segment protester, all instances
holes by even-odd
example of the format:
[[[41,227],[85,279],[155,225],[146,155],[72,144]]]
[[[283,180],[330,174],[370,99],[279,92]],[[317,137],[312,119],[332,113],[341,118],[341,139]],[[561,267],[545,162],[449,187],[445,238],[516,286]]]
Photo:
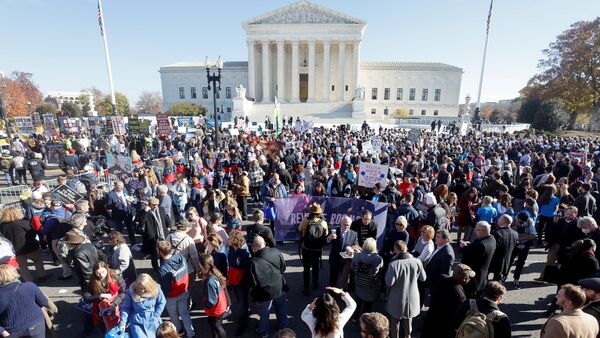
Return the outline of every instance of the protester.
[[[343,329],[345,325],[350,319],[356,308],[356,304],[349,293],[345,292],[341,289],[333,287],[326,287],[327,290],[334,294],[340,295],[346,304],[346,307],[341,312],[335,299],[329,293],[325,293],[313,300],[313,302],[306,306],[301,315],[301,319],[307,324],[313,337],[322,337],[339,338],[343,337]]]
[[[510,260],[517,243],[519,235],[517,231],[513,230],[511,227],[514,219],[510,216],[505,214],[500,216],[497,223],[498,229],[492,232],[492,234],[496,242],[496,246],[490,266],[490,271],[494,276],[494,280],[498,280],[505,281],[509,272],[510,264]],[[518,277],[514,285],[517,289],[519,285]],[[524,213],[523,210],[519,215]]]
[[[108,242],[112,249],[112,253],[109,259],[109,266],[115,274],[123,278],[127,286],[130,286],[137,278],[137,273],[133,256],[130,249],[127,245],[123,236],[119,231],[111,231],[108,235]]]
[[[380,281],[382,277],[380,272],[383,266],[383,259],[378,255],[376,245],[375,239],[369,237],[363,242],[362,250],[354,255],[351,264],[351,268],[354,273],[356,299],[358,304],[357,310],[354,316],[353,323],[363,313],[371,311],[373,303],[379,295],[381,283]]]
[[[45,337],[45,327],[44,318],[41,307],[48,306],[48,300],[37,286],[31,282],[20,283],[19,279],[19,275],[15,267],[7,264],[0,264],[0,334],[3,337]]]
[[[427,276],[420,259],[415,258],[407,252],[408,249],[406,243],[402,241],[397,241],[394,245],[394,249],[395,255],[392,260],[385,276],[385,282],[388,287],[386,309],[391,318],[391,327],[390,338],[408,337],[412,335],[412,319],[420,313],[421,305],[419,300],[420,296],[417,281],[424,282]]]
[[[320,268],[319,264],[321,259],[322,251],[328,231],[328,227],[327,223],[323,218],[323,212],[319,203],[313,203],[308,208],[309,215],[299,224],[298,229],[301,235],[300,243],[302,250],[303,276],[304,283],[302,292],[306,295],[310,294],[309,287],[309,282],[312,268],[312,289],[317,291],[319,282],[319,274]]]
[[[360,325],[361,337],[366,338],[387,338],[389,334],[389,321],[385,316],[380,313],[375,312],[371,312],[362,314],[360,318]]]
[[[329,275],[329,286],[338,287],[343,289],[347,288],[352,258],[356,249],[358,249],[358,240],[357,233],[350,229],[352,220],[349,216],[343,216],[339,227],[332,230],[330,234],[327,238],[327,242],[331,243],[331,249],[329,255],[330,274]],[[345,257],[341,257],[343,253]]]
[[[146,338],[154,338],[156,334],[157,329],[162,322],[161,315],[166,305],[166,300],[159,284],[154,281],[150,275],[142,273],[138,277],[128,289],[121,307],[119,329],[123,332],[125,332],[128,324],[133,337]]]
[[[563,337],[570,337],[593,338],[597,337],[599,330],[598,321],[593,316],[582,311],[584,305],[586,300],[586,294],[580,287],[572,284],[565,284],[559,290],[556,297],[556,304],[564,310],[557,315],[552,317],[543,325],[540,335],[541,338]]]
[[[230,238],[230,247],[228,251],[228,264],[229,268],[227,276],[228,283],[231,287],[233,295],[232,299],[235,304],[239,305],[240,313],[237,320],[236,336],[242,335],[246,329],[249,317],[249,283],[250,253],[245,241],[243,234],[239,231],[232,231]]]
[[[124,298],[126,290],[125,280],[111,270],[105,262],[101,261],[94,265],[91,278],[87,288],[83,294],[83,298],[86,303],[92,303],[92,323],[93,327],[100,325],[107,331],[118,324],[118,321],[114,321],[113,318],[119,319],[114,313],[119,311],[119,306],[122,302]]]
[[[490,318],[493,328],[495,338],[508,338],[512,337],[511,332],[512,330],[510,320],[504,313],[499,310],[498,306],[502,301],[506,293],[506,288],[501,284],[495,281],[491,281],[484,286],[482,293],[482,297],[475,299],[477,300],[468,299],[461,305],[455,313],[454,326],[457,330],[459,330],[464,320],[469,315],[469,311],[478,312]]]
[[[250,267],[250,295],[257,308],[259,319],[259,323],[257,331],[261,337],[267,337],[269,332],[269,314],[272,308],[275,308],[279,329],[285,328],[288,322],[286,310],[286,293],[288,289],[287,284],[283,275],[286,269],[285,261],[278,249],[266,247],[265,241],[262,237],[256,236],[252,244],[252,250],[254,254],[251,260]]]
[[[484,221],[481,221],[476,224],[475,230],[477,238],[473,243],[462,241],[460,245],[463,256],[462,257],[461,263],[465,264],[475,271],[475,288],[477,293],[482,291],[488,280],[489,267],[496,247],[496,242],[494,237],[490,233],[491,228],[490,224]]]

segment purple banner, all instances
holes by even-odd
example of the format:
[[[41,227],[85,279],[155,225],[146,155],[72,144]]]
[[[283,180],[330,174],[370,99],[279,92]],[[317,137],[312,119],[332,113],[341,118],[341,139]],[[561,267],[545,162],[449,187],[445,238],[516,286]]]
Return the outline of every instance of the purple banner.
[[[296,241],[300,239],[300,234],[298,231],[298,226],[303,219],[308,216],[307,206],[313,202],[318,202],[321,206],[324,213],[324,217],[330,229],[340,225],[342,217],[346,215],[354,220],[360,217],[361,210],[370,210],[373,215],[373,219],[378,225],[377,238],[378,236],[378,244],[384,239],[379,237],[383,234],[385,228],[387,216],[387,203],[374,202],[359,199],[324,197],[292,197],[286,198],[276,199],[274,203],[276,216],[274,227],[275,227],[275,237],[276,241]]]

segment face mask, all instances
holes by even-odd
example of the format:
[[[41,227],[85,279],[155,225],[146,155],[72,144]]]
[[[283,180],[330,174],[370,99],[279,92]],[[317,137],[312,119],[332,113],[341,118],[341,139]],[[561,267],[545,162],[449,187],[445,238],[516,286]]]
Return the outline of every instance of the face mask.
[[[588,234],[592,231],[589,229],[582,229],[582,231],[584,234]]]

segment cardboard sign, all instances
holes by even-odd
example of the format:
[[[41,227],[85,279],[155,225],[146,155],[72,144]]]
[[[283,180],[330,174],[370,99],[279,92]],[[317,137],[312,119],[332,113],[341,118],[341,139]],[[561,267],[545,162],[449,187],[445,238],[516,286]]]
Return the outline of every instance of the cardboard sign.
[[[359,168],[359,178],[358,185],[362,187],[373,188],[376,183],[386,184],[389,167],[388,165],[384,165],[362,162],[361,161]]]
[[[113,134],[121,136],[126,134],[125,121],[123,116],[111,116],[111,121],[113,129]]]
[[[15,126],[16,126],[19,133],[20,134],[26,135],[30,135],[34,133],[33,123],[31,117],[27,116],[26,117],[20,116],[21,117],[16,117],[14,118]]]
[[[420,130],[418,129],[410,129],[409,133],[408,134],[408,139],[413,142],[416,143],[419,141],[421,134]]]
[[[84,198],[84,196],[80,194],[76,191],[65,185],[61,185],[53,190],[53,197],[59,200],[65,204],[74,204]]]
[[[140,121],[138,116],[136,114],[135,116],[131,116],[128,120],[129,132],[133,134],[139,134],[140,132]]]
[[[43,116],[42,114],[43,123],[45,132],[48,137],[57,136],[58,134],[58,130],[57,130],[54,118],[55,117],[51,114],[44,114]]]
[[[160,135],[170,135],[171,133],[171,127],[168,115],[166,114],[161,113],[157,113],[156,115],[157,129],[157,133]]]
[[[367,141],[362,143],[362,151],[366,153],[370,152],[372,153],[374,151],[373,146],[371,142],[372,141]]]

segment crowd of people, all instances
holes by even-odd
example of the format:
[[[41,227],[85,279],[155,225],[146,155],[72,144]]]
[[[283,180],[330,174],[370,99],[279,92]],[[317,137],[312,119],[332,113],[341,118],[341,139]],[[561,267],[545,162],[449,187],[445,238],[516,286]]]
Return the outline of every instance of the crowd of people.
[[[301,292],[310,298],[302,313],[291,314],[306,323],[313,337],[343,337],[345,331],[360,332],[361,337],[411,337],[414,317],[423,316],[422,337],[470,337],[475,329],[501,338],[511,336],[511,321],[499,307],[509,287],[517,289],[531,248],[547,249],[546,266],[535,282],[557,284],[556,300],[547,306],[548,321],[541,329],[542,337],[597,337],[600,317],[599,229],[600,209],[600,139],[470,131],[464,137],[453,132],[421,131],[418,139],[401,129],[372,129],[365,123],[359,131],[345,127],[297,131],[290,122],[280,133],[249,131],[217,140],[207,131],[194,136],[91,136],[85,133],[61,139],[65,149],[59,166],[65,173],[56,180],[85,197],[71,204],[45,186],[46,138],[35,134],[25,143],[16,137],[0,159],[0,165],[8,184],[27,182],[27,170],[33,183],[21,196],[21,203],[5,205],[0,226],[0,334],[5,337],[45,337],[45,314],[52,314],[51,301],[37,288],[53,276],[43,263],[60,266],[59,281],[77,280],[82,296],[79,305],[87,335],[99,330],[110,333],[127,332],[133,337],[200,337],[189,309],[203,309],[212,337],[226,337],[223,319],[234,319],[236,337],[250,331],[250,313],[258,314],[257,336],[294,337],[286,307],[288,293]],[[338,224],[330,224],[320,203],[309,203],[306,218],[298,224],[303,272],[303,289],[291,290],[286,279],[286,261],[274,236],[274,215],[285,210],[273,208],[276,199],[312,196],[361,199],[387,204],[387,224],[378,224],[368,209],[344,216]],[[369,190],[359,184],[360,167],[366,163],[389,165],[388,176]],[[130,172],[107,173],[109,154],[129,156],[133,165]],[[377,136],[382,142],[378,149],[363,149],[364,143]],[[137,268],[134,255],[150,262],[149,271]],[[320,271],[327,255],[329,273],[323,286]],[[277,318],[277,331],[271,328],[269,316],[273,310]],[[28,261],[34,262],[35,274],[28,269]],[[170,320],[163,322],[163,311]]]

